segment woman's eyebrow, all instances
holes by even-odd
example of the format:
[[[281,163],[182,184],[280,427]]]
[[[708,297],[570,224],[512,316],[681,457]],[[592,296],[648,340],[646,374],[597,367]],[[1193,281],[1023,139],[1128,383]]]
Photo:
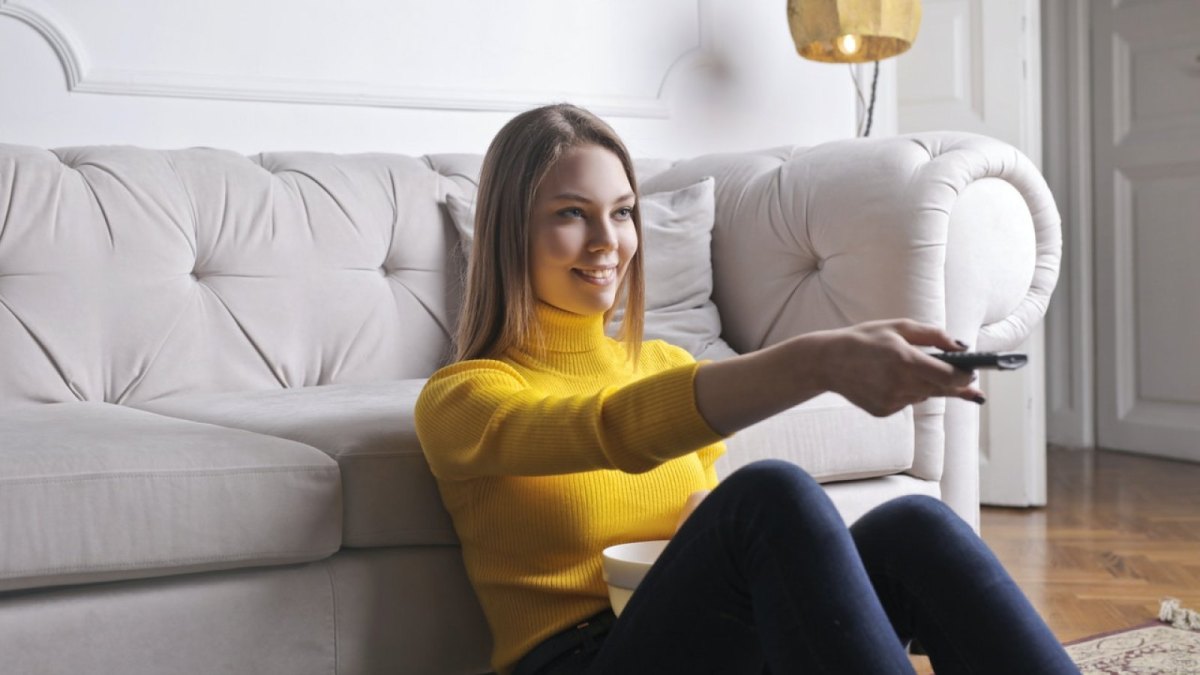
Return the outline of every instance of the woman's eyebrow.
[[[569,200],[582,202],[590,204],[594,201],[580,194],[567,192],[556,195],[550,199],[557,200]],[[634,199],[635,197],[634,193],[630,192],[618,197],[615,201],[619,202]]]

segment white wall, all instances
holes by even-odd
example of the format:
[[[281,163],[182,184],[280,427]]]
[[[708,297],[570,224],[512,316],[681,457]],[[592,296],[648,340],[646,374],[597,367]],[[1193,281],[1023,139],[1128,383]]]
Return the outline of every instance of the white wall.
[[[248,153],[273,150],[372,151],[409,153],[482,152],[498,128],[519,110],[564,99],[592,108],[613,124],[636,156],[685,157],[711,151],[740,150],[788,144],[809,145],[854,135],[855,101],[847,67],[807,62],[796,55],[788,33],[784,3],[731,0],[523,0],[498,4],[476,0],[361,0],[336,4],[314,0],[214,0],[204,3],[166,3],[147,0],[0,0],[0,142],[52,147],[92,144],[127,144],[164,148],[212,145]],[[722,81],[696,68],[696,45],[718,54],[729,75]]]

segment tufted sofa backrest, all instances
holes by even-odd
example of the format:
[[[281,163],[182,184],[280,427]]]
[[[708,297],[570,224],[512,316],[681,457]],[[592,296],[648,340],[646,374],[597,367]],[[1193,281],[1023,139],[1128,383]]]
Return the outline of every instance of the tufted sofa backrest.
[[[267,153],[251,157],[209,148],[163,151],[124,147],[40,149],[0,144],[0,403],[76,401],[136,402],[176,393],[274,388],[427,376],[447,355],[461,273],[447,250],[457,242],[442,206],[446,191],[460,189],[420,158],[378,154]]]
[[[154,150],[122,146],[45,149],[0,144],[0,404],[93,401],[132,403],[175,394],[268,389],[428,376],[447,359],[461,296],[462,258],[451,254],[458,241],[444,205],[446,192],[473,195],[481,155],[437,155],[419,158],[392,154],[265,153],[249,157],[219,149]],[[654,161],[641,163],[649,174],[669,165]]]
[[[85,400],[128,404],[174,394],[266,389],[424,377],[446,362],[461,300],[463,265],[444,199],[450,192],[473,198],[482,158],[476,154],[438,154],[418,158],[391,154],[264,153],[250,157],[209,147],[170,151],[108,146],[48,150],[0,144],[0,405]],[[787,147],[673,160],[637,160],[636,169],[642,193],[677,189],[710,175],[716,179],[716,210],[712,241],[713,294],[728,345],[743,354],[800,333],[901,315],[978,335],[981,349],[1012,348],[1042,314],[1057,274],[1058,223],[1052,197],[1034,166],[1010,146],[978,135],[943,133],[878,139],[846,139],[812,148]],[[1007,247],[1037,248],[1037,275],[1002,255],[960,256],[973,276],[990,279],[986,293],[973,293],[962,302],[947,297],[946,260],[951,214],[959,195],[973,183],[997,182],[1033,226],[1001,238]]]

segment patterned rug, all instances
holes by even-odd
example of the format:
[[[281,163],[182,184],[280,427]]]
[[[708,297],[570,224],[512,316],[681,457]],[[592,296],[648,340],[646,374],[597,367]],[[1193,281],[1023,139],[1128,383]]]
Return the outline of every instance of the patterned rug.
[[[1200,675],[1200,633],[1156,621],[1141,626],[1082,639],[1065,645],[1067,652],[1080,668],[1083,675]]]

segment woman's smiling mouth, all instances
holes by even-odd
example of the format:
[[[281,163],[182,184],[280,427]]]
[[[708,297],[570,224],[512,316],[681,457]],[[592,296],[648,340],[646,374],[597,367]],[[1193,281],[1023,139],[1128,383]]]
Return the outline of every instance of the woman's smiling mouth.
[[[614,266],[595,269],[590,269],[572,268],[572,272],[590,284],[605,286],[609,285],[615,281],[617,268]]]

